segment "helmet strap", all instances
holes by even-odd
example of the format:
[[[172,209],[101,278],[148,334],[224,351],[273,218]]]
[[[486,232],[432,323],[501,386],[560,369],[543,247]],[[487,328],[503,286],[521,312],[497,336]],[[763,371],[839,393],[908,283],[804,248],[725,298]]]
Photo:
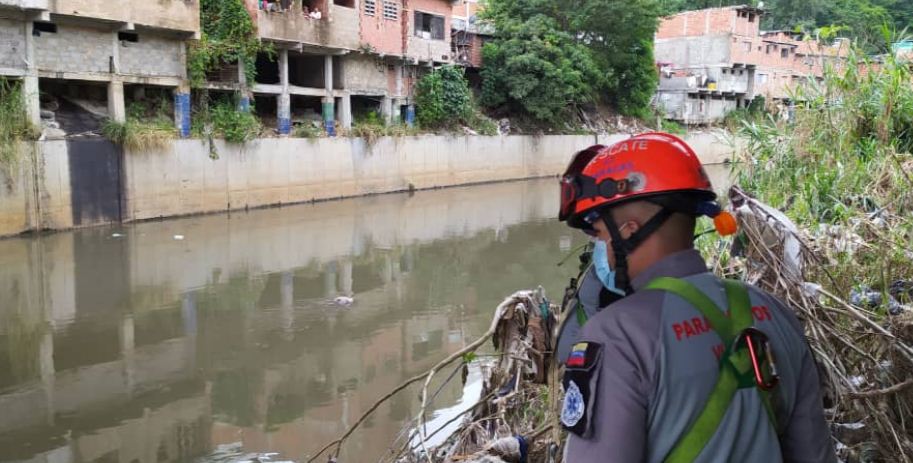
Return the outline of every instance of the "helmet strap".
[[[636,232],[627,239],[621,237],[620,229],[615,221],[610,207],[602,214],[603,220],[612,239],[612,247],[615,258],[616,286],[623,290],[627,294],[633,293],[628,267],[627,256],[644,242],[647,238],[661,227],[673,214],[673,210],[664,207],[652,217]]]

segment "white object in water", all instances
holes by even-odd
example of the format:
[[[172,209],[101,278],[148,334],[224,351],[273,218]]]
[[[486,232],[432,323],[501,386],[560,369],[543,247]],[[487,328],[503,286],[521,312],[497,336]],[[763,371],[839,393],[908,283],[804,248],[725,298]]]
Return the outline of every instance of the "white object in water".
[[[125,236],[119,233],[113,233],[111,236],[114,238],[119,238]]]
[[[345,296],[339,296],[334,299],[334,303],[340,306],[342,306],[346,307],[351,306],[354,302],[354,298]]]
[[[184,240],[184,235],[175,235],[174,234],[173,239],[179,241]]]

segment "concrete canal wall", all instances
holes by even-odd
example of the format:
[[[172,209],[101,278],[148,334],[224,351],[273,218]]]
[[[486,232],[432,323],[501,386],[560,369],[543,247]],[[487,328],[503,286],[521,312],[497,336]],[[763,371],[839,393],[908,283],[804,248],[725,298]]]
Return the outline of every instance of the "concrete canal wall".
[[[126,152],[104,140],[41,141],[25,145],[21,161],[7,173],[0,173],[0,237],[36,230],[54,230],[167,217],[227,211],[355,196],[558,175],[574,152],[595,143],[607,144],[626,138],[627,134],[593,136],[428,136],[379,139],[372,143],[357,138],[284,139],[261,139],[241,146],[215,141],[216,160],[211,158],[209,143],[201,140],[176,140],[165,150]],[[732,156],[730,144],[715,134],[703,133],[687,137],[705,163],[720,163]]]

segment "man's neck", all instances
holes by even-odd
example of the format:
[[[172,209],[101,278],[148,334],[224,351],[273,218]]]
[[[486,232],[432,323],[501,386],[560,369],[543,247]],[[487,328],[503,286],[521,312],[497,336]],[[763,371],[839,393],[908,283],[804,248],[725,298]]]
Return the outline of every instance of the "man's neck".
[[[629,278],[632,281],[640,274],[664,259],[669,256],[687,250],[694,249],[693,246],[673,246],[653,245],[648,245],[648,243],[644,243],[645,247],[641,247],[628,257],[628,266]]]

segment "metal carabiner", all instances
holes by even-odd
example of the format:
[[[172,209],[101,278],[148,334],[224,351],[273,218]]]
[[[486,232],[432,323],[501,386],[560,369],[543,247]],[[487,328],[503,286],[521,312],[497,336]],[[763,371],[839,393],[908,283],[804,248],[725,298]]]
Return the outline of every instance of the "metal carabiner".
[[[736,341],[736,345],[744,340],[748,348],[756,383],[759,388],[764,391],[768,391],[774,388],[779,382],[779,378],[774,356],[768,337],[761,331],[753,327],[749,327],[741,332]],[[769,379],[765,379],[761,366],[762,360],[767,360],[767,367],[769,375]],[[759,357],[763,355],[763,359]]]

